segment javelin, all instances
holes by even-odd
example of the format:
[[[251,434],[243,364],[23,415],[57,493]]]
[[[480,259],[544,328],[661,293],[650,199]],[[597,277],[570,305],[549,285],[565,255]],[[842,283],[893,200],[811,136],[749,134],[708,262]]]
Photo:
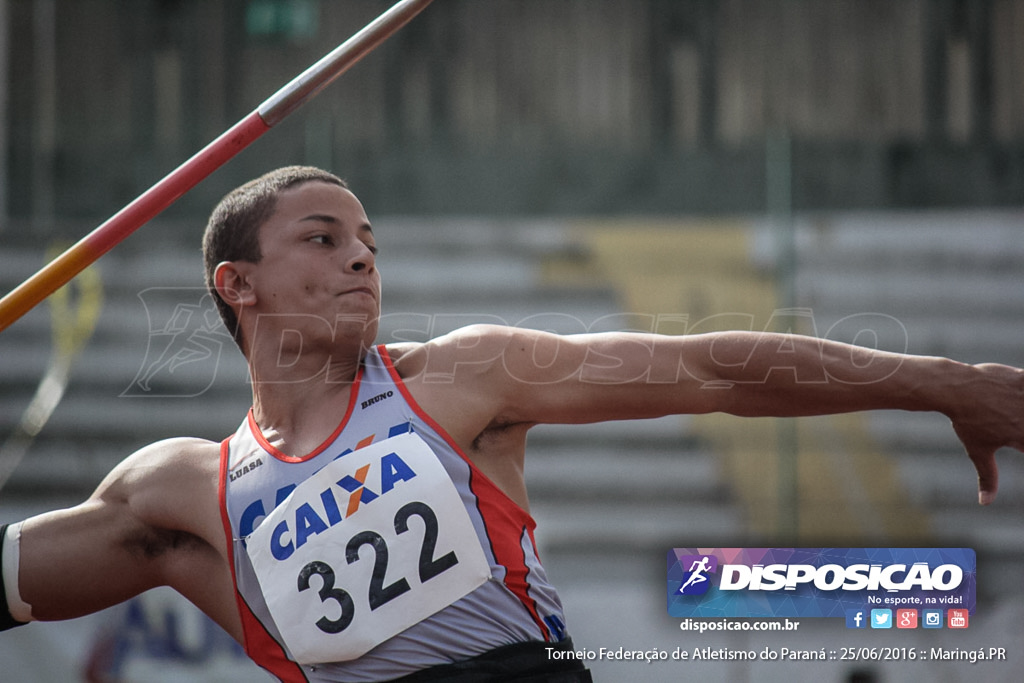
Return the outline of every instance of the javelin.
[[[335,79],[423,10],[432,0],[401,0],[274,94],[253,111],[168,175],[0,300],[0,332],[6,328],[136,230],[161,212],[215,170],[318,93]]]

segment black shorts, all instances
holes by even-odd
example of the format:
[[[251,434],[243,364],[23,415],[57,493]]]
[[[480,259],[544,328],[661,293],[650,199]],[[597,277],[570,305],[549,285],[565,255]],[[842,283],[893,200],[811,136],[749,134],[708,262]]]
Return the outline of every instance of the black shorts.
[[[550,655],[549,649],[561,652],[573,651],[571,638],[556,643],[534,642],[518,643],[497,648],[467,660],[429,668],[398,679],[394,679],[393,683],[430,683],[435,682],[462,683],[592,683],[591,675],[582,662],[574,658],[561,659]]]

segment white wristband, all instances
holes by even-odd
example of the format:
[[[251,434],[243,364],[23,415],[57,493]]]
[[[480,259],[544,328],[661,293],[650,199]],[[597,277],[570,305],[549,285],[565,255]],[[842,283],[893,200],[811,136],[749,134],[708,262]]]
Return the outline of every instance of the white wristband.
[[[8,608],[11,616],[21,622],[28,622],[33,620],[31,606],[22,599],[18,587],[18,576],[20,553],[20,538],[22,522],[9,525],[3,539],[2,558],[2,575]]]

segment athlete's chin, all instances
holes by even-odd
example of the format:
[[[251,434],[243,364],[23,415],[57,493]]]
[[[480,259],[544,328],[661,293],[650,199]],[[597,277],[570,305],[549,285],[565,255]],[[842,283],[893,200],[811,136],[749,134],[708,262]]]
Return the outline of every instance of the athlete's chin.
[[[379,326],[379,314],[351,314],[341,314],[336,318],[335,331],[335,339],[339,342],[346,343],[354,340],[362,342],[367,348],[376,338]]]
[[[361,291],[350,291],[334,295],[329,301],[323,301],[323,310],[333,310],[336,317],[363,317],[369,319],[379,318],[381,307],[378,295],[372,292],[359,290]]]

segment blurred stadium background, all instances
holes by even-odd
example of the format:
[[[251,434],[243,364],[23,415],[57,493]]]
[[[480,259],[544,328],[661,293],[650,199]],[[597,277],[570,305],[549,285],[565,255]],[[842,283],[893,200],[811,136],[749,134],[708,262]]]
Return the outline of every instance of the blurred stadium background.
[[[382,249],[386,314],[380,340],[422,339],[475,320],[570,331],[628,328],[681,334],[725,328],[790,330],[901,351],[1024,365],[1024,40],[1024,0],[436,0],[429,9],[333,85],[75,280],[66,295],[41,305],[0,336],[0,523],[82,500],[116,462],[146,442],[183,433],[219,440],[235,429],[250,401],[244,365],[202,295],[199,242],[206,214],[225,191],[273,167],[295,163],[319,164],[347,178],[371,215]],[[990,510],[976,508],[973,471],[943,418],[883,413],[796,421],[712,417],[535,430],[528,469],[543,558],[562,591],[577,644],[588,647],[835,647],[879,644],[1009,649],[1011,662],[987,664],[898,662],[850,666],[843,663],[593,665],[600,680],[958,680],[1017,681],[1024,642],[1024,464],[1004,456],[1000,498]],[[382,0],[0,0],[0,290],[7,292],[42,266],[47,249],[87,233],[391,4]],[[979,605],[968,632],[853,633],[827,619],[780,637],[687,635],[664,613],[664,559],[669,547],[790,546],[965,546],[977,549]],[[2,681],[260,681],[223,635],[172,595],[158,591],[119,609],[66,624],[31,626],[0,636]],[[64,398],[34,440],[18,430],[54,357],[72,358]]]

